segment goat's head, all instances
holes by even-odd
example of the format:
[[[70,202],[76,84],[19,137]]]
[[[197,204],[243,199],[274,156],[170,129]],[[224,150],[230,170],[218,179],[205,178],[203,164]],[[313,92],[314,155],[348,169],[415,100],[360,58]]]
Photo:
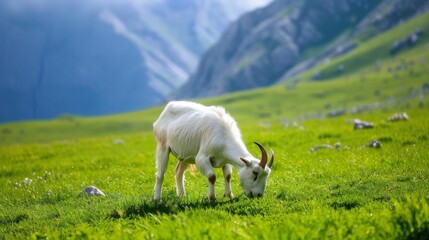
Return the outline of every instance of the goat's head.
[[[245,194],[249,197],[262,197],[264,193],[268,177],[271,171],[271,169],[274,159],[274,154],[272,150],[271,151],[272,154],[270,162],[267,165],[267,153],[263,146],[255,141],[255,143],[260,149],[262,155],[261,160],[251,157],[240,157],[241,161],[246,165],[240,169],[239,174],[240,183],[243,189]]]

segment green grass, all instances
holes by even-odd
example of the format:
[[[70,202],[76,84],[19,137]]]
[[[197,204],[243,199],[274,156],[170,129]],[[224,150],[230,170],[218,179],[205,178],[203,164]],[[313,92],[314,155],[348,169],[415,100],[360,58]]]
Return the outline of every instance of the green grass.
[[[175,160],[171,160],[164,187],[164,203],[158,206],[151,200],[155,169],[154,164],[155,142],[150,132],[113,135],[109,137],[82,138],[77,140],[1,146],[0,183],[2,187],[0,198],[0,236],[5,239],[34,237],[69,238],[175,238],[182,239],[191,237],[220,239],[226,237],[245,239],[300,238],[304,239],[319,238],[404,238],[427,234],[429,230],[428,137],[428,113],[419,109],[410,108],[411,121],[391,123],[383,121],[390,113],[379,111],[369,114],[303,121],[301,127],[285,129],[281,124],[274,125],[269,129],[251,125],[242,129],[246,145],[257,156],[258,150],[250,142],[257,140],[275,150],[276,159],[265,197],[252,200],[242,197],[236,174],[233,178],[233,190],[239,198],[230,201],[221,197],[214,204],[205,200],[207,191],[206,180],[198,173],[187,175],[188,196],[181,201],[176,198],[173,179]],[[346,120],[351,117],[361,117],[376,124],[376,128],[368,130],[354,130]],[[108,197],[92,198],[77,195],[87,185],[95,185],[105,192]],[[336,143],[341,142],[341,150],[331,150],[323,149],[310,154],[309,149],[315,145]],[[379,139],[383,144],[381,149],[372,149],[363,146],[373,139]],[[215,189],[220,197],[224,185],[219,180]],[[113,144],[116,138],[122,139],[125,144]]]
[[[155,141],[152,135],[152,123],[162,110],[162,106],[144,111],[96,118],[64,116],[50,121],[23,122],[0,125],[0,239],[229,239],[429,239],[429,104],[428,91],[423,88],[429,77],[427,66],[429,57],[424,44],[398,55],[395,59],[385,59],[380,70],[374,70],[370,62],[364,69],[365,75],[361,74],[362,69],[330,81],[312,82],[301,81],[292,89],[286,84],[259,90],[242,92],[211,99],[195,100],[203,103],[223,105],[238,122],[246,145],[255,156],[259,155],[258,148],[251,142],[256,141],[275,150],[276,158],[264,198],[249,199],[243,195],[234,171],[232,189],[236,196],[234,200],[223,198],[223,181],[218,180],[216,184],[218,199],[214,202],[207,201],[207,180],[198,172],[186,174],[187,196],[181,200],[176,198],[173,171],[176,161],[172,156],[165,180],[162,205],[151,201],[155,177]],[[80,191],[88,185],[98,186],[107,197],[90,197],[79,195]],[[375,123],[374,129],[355,130],[349,121],[356,118]],[[410,117],[409,121],[389,122],[385,119],[394,113],[406,111]],[[322,149],[310,153],[312,146],[326,144],[334,145],[341,142],[341,149]],[[366,147],[367,143],[375,139],[383,143],[380,149]],[[344,115],[330,118],[325,115],[334,110],[344,110]],[[412,67],[391,71],[397,65],[412,62]],[[356,106],[362,106],[363,110],[355,113]],[[220,180],[221,171],[216,169]]]

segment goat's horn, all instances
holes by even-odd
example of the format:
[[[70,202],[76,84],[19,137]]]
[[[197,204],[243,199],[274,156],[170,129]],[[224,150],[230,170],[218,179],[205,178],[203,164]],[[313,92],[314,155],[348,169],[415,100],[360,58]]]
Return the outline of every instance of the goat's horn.
[[[266,151],[262,145],[257,142],[253,142],[260,148],[261,152],[262,155],[261,160],[259,164],[262,168],[266,168],[265,167],[267,163],[267,155]]]
[[[271,151],[271,155],[272,153],[271,158],[271,159],[267,166],[270,168],[271,168],[274,160],[274,153],[272,149],[270,149]]]

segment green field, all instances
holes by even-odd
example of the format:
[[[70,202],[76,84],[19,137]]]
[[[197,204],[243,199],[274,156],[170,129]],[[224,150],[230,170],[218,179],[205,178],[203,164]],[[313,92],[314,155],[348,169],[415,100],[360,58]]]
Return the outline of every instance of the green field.
[[[232,189],[236,197],[233,201],[222,197],[223,181],[218,180],[216,184],[218,199],[214,202],[207,201],[207,180],[198,172],[186,174],[187,197],[181,200],[176,198],[173,171],[176,160],[171,156],[164,186],[162,205],[151,201],[155,179],[155,141],[152,135],[152,123],[162,110],[162,106],[144,111],[96,118],[65,116],[46,121],[0,124],[0,239],[239,239],[429,239],[429,233],[429,44],[425,42],[392,58],[377,52],[377,57],[343,75],[319,82],[307,80],[304,74],[291,88],[290,81],[273,87],[195,101],[224,106],[238,122],[246,145],[255,156],[259,156],[259,150],[252,142],[257,141],[274,150],[276,158],[264,198],[249,199],[243,195],[234,170]],[[88,197],[78,193],[88,185],[98,186],[107,197]],[[359,51],[369,54],[371,47],[377,48],[378,38],[360,46],[350,53],[360,57]],[[375,127],[371,129],[353,130],[352,119],[360,119],[374,123]],[[388,122],[387,118],[396,112],[405,112],[411,117],[409,121]],[[340,149],[322,149],[310,153],[311,148],[319,144],[341,145]],[[366,146],[371,140],[380,140],[382,148],[371,148]],[[395,35],[395,31],[407,32],[399,27],[380,36]],[[333,67],[329,64],[310,71],[322,71]],[[380,69],[373,68],[376,59],[382,62]],[[413,29],[423,21],[415,21],[408,29]],[[333,112],[341,112],[337,117],[327,117]]]

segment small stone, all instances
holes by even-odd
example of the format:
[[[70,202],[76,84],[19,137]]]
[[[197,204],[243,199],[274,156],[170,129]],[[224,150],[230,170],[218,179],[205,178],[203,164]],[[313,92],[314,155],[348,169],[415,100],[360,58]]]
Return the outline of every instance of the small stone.
[[[396,113],[394,114],[388,118],[387,117],[387,121],[399,121],[403,120],[405,121],[409,120],[409,118],[407,114],[408,113],[402,112],[404,113]]]
[[[373,128],[375,124],[367,122],[357,119],[356,119],[352,122],[354,123],[354,127],[355,131],[357,129],[362,129]]]
[[[315,146],[310,149],[310,152],[314,152],[320,149],[333,149],[333,148],[332,146],[327,144],[325,144],[321,145]]]
[[[341,144],[342,143],[339,142],[335,143],[335,147],[336,149],[340,149],[341,148]]]
[[[113,144],[117,145],[121,144],[125,144],[125,141],[121,139],[114,139],[113,142]]]
[[[96,187],[92,186],[87,186],[86,188],[81,191],[81,193],[83,193],[89,196],[105,196],[105,195],[101,190]]]
[[[366,146],[372,148],[381,148],[381,144],[380,141],[376,140],[373,140],[369,142]]]

